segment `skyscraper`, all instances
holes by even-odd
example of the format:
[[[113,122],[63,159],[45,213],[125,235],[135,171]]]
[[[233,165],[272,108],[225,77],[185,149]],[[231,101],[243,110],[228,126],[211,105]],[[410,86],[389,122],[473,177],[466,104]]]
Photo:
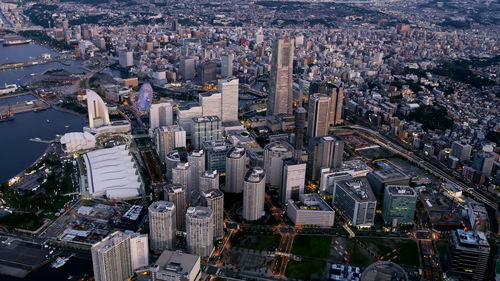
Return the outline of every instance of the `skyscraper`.
[[[191,176],[192,190],[200,191],[200,176],[204,173],[205,169],[205,154],[203,150],[193,150],[188,156],[188,162],[191,168],[190,167],[191,172]]]
[[[368,227],[373,226],[375,217],[377,201],[366,178],[357,178],[353,179],[335,182],[333,200],[333,204],[347,219],[353,226],[362,227]]]
[[[490,248],[489,242],[483,232],[475,231],[471,231],[467,232],[462,229],[458,229],[451,232],[449,248],[449,260],[450,276],[455,276],[459,278],[458,280],[490,280],[486,273]]]
[[[245,174],[247,159],[246,152],[245,148],[241,147],[233,147],[228,151],[226,159],[226,174],[224,190],[225,192],[236,193],[240,193],[243,189],[243,182]]]
[[[173,109],[172,104],[168,103],[160,103],[156,104],[152,104],[150,108],[150,134],[157,128],[161,127],[162,126],[172,125],[173,123]]]
[[[199,185],[199,189],[200,193],[205,192],[211,189],[218,189],[219,187],[219,175],[217,171],[215,170],[208,170],[206,171],[200,175],[199,180],[200,184]]]
[[[295,111],[295,133],[294,154],[294,158],[297,162],[301,159],[303,146],[304,134],[304,130],[306,118],[307,111],[302,107],[298,107]]]
[[[221,76],[224,78],[228,77],[232,77],[233,73],[233,66],[234,54],[230,53],[222,55],[221,60]]]
[[[216,170],[220,173],[226,173],[226,154],[233,146],[229,140],[225,139],[226,140],[221,140],[207,141],[203,143],[203,149],[206,154],[206,170]]]
[[[202,116],[217,116],[219,119],[222,118],[221,113],[222,112],[221,105],[222,104],[221,97],[221,93],[215,92],[207,92],[205,93],[200,93],[199,96],[199,104],[201,105],[202,109]]]
[[[134,65],[133,58],[133,53],[132,51],[124,50],[120,50],[119,53],[119,62],[120,66],[125,68],[130,67]]]
[[[218,82],[218,88],[221,93],[221,113],[222,117],[221,120],[223,123],[230,121],[238,121],[238,104],[239,84],[239,80],[236,78],[228,78],[226,79],[220,79]]]
[[[329,123],[330,126],[334,126],[343,123],[342,115],[343,99],[343,87],[342,83],[337,83],[335,84],[329,83],[327,87],[328,87],[328,93],[330,96],[331,100],[330,104]]]
[[[213,62],[204,62],[199,65],[198,70],[198,80],[201,85],[203,85],[210,82],[214,82],[216,79],[216,73],[217,75],[216,68],[216,64]]]
[[[133,276],[133,272],[130,248],[130,235],[118,231],[113,233],[91,247],[92,258],[94,277],[96,281],[123,281]]]
[[[205,116],[201,117],[194,117],[192,123],[191,136],[192,144],[195,149],[201,149],[202,143],[206,141],[217,140],[221,139],[221,126],[222,128],[221,120],[216,116]]]
[[[198,206],[196,207],[189,207],[185,215],[186,222],[187,246],[189,253],[197,255],[203,258],[209,257],[213,250],[214,230],[214,223],[213,212],[211,209],[204,207]]]
[[[308,154],[307,177],[312,180],[318,180],[321,175],[321,168],[330,168],[334,169],[341,168],[342,164],[344,143],[343,139],[340,137],[324,136],[326,137],[318,137],[311,140],[308,149]]]
[[[464,144],[458,141],[455,141],[452,143],[450,155],[456,157],[462,162],[470,160],[471,150],[472,150],[472,146],[468,144]]]
[[[224,235],[224,193],[217,189],[210,189],[210,190],[202,192],[201,201],[202,205],[209,208],[213,211],[214,219],[214,239],[222,239]]]
[[[87,89],[86,91],[87,101],[87,105],[89,120],[89,128],[95,128],[111,124],[110,123],[108,109],[105,103],[99,95],[95,92],[91,90]]]
[[[173,202],[163,201],[152,202],[148,209],[149,215],[149,224],[150,246],[152,250],[162,251],[166,249],[174,249],[176,242],[176,208]]]
[[[133,271],[141,267],[149,265],[149,257],[148,234],[132,233],[130,236],[130,248],[131,264]]]
[[[323,136],[327,136],[328,134],[329,125],[330,117],[329,119],[330,111],[330,97],[324,94],[312,94],[309,99],[308,122],[308,128],[307,137],[311,138]]]
[[[198,104],[192,103],[181,106],[177,110],[177,124],[183,128],[185,131],[186,129],[186,134],[188,137],[191,136],[191,124],[193,120],[192,118],[202,116],[202,107]]]
[[[180,59],[179,67],[179,71],[184,80],[192,80],[195,76],[195,62],[194,58],[189,57],[185,57]]]
[[[168,126],[164,126],[154,129],[153,136],[154,141],[157,152],[161,161],[166,162],[167,153],[177,148],[186,146],[186,131],[181,127],[177,125],[170,125]]]
[[[299,163],[293,160],[283,161],[283,168],[281,184],[280,189],[280,201],[283,205],[290,199],[297,200],[299,199],[299,195],[304,193],[304,189],[306,169],[306,163]]]
[[[188,162],[179,162],[172,170],[172,183],[174,184],[178,184],[184,186],[186,191],[186,202],[190,202],[192,191],[193,193],[193,188],[191,180],[191,172],[190,167]]]
[[[293,148],[288,142],[284,141],[277,141],[267,144],[264,148],[264,169],[266,172],[266,183],[277,187],[281,186],[283,164],[283,160],[291,159],[293,156]]]
[[[254,167],[247,172],[244,179],[243,194],[243,217],[245,220],[252,221],[257,220],[264,215],[265,187],[265,173],[263,169],[259,167]]]
[[[185,223],[185,213],[187,208],[186,199],[186,191],[184,186],[177,184],[170,184],[165,188],[164,193],[164,200],[174,203],[176,211],[176,229],[181,230],[179,229],[184,229]]]
[[[285,38],[275,39],[273,46],[272,59],[271,73],[269,85],[270,85],[270,91],[269,100],[267,108],[268,115],[275,115],[281,113],[292,114],[293,107],[293,93],[292,89],[293,77],[294,42],[294,39]]]

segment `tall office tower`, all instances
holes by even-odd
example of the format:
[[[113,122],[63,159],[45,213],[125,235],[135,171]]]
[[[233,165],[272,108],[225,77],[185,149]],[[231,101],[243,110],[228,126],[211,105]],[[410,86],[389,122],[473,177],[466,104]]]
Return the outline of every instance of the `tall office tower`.
[[[222,140],[208,141],[203,143],[203,149],[206,154],[206,170],[217,170],[221,174],[226,173],[226,154],[233,146],[230,141],[226,139],[227,140]]]
[[[185,223],[185,213],[187,208],[186,195],[186,190],[184,186],[177,184],[171,184],[166,186],[164,192],[164,197],[165,201],[173,202],[175,206],[176,212],[176,230],[184,229]]]
[[[199,180],[199,189],[200,193],[205,192],[212,189],[218,189],[219,187],[219,175],[216,170],[208,170],[206,171],[200,175]]]
[[[141,267],[149,265],[149,257],[148,234],[132,233],[130,236],[130,248],[131,264],[133,271]]]
[[[122,50],[120,51],[119,52],[119,62],[120,66],[125,68],[130,67],[134,65],[133,58],[133,52],[131,51],[126,50]]]
[[[234,55],[233,53],[229,53],[224,55],[221,57],[221,76],[224,78],[233,76],[233,65]]]
[[[289,114],[293,114],[293,92],[292,88],[293,80],[293,70],[294,48],[294,39],[282,38],[275,40],[273,45],[272,60],[271,73],[269,85],[270,85],[270,92],[267,110],[269,115],[276,115],[282,113]]]
[[[173,179],[172,178],[172,169],[177,166],[177,164],[181,162],[180,155],[178,150],[170,150],[166,155],[165,161],[166,169],[166,174],[167,180]]]
[[[192,146],[196,149],[200,149],[205,141],[220,140],[221,138],[221,126],[222,128],[221,120],[216,116],[205,116],[201,117],[194,117],[192,123],[191,134]]]
[[[462,162],[470,160],[472,146],[468,144],[464,144],[458,141],[455,141],[452,143],[450,155],[456,157]]]
[[[105,103],[99,95],[95,92],[91,90],[87,89],[86,91],[87,101],[87,105],[89,120],[89,128],[95,128],[107,125],[111,125],[110,124],[108,109]]]
[[[208,207],[213,211],[214,219],[214,239],[222,239],[224,235],[224,193],[218,189],[211,189],[200,193],[202,194],[201,199],[202,206]]]
[[[266,183],[277,187],[281,186],[283,164],[283,160],[291,159],[293,156],[293,148],[288,142],[284,141],[277,141],[267,144],[264,148],[264,169],[266,172]]]
[[[153,130],[160,127],[169,125],[173,125],[173,108],[171,103],[161,103],[157,104],[152,104],[150,108],[150,132],[151,132],[155,131]]]
[[[203,258],[209,257],[213,251],[214,231],[214,217],[213,212],[211,209],[204,207],[198,206],[196,207],[189,207],[185,215],[186,222],[187,246],[189,253],[197,255]]]
[[[198,70],[198,80],[201,85],[203,85],[210,82],[214,82],[216,79],[216,73],[217,75],[216,68],[216,64],[213,62],[204,62],[199,65]]]
[[[308,122],[307,136],[309,139],[315,137],[326,136],[328,135],[329,123],[330,97],[324,94],[312,94],[309,99]]]
[[[260,27],[256,34],[256,45],[257,45],[263,42],[264,40],[264,35],[262,29],[262,27]]]
[[[230,121],[238,121],[238,104],[239,84],[239,80],[236,78],[228,78],[226,79],[220,79],[218,82],[218,88],[221,93],[221,114],[222,116],[221,121],[224,123]]]
[[[199,96],[199,104],[201,105],[202,109],[202,116],[216,116],[219,118],[223,117],[221,115],[222,110],[221,107],[222,100],[221,102],[221,93],[215,92],[207,92],[205,93],[200,93]]]
[[[335,182],[334,193],[332,202],[333,204],[353,226],[362,227],[373,227],[376,210],[377,201],[366,178],[357,178],[348,180]]]
[[[202,150],[193,150],[188,156],[188,162],[191,168],[191,177],[192,189],[198,191],[199,193],[200,189],[200,176],[204,173],[205,169],[205,160],[206,162],[204,151]]]
[[[263,169],[259,167],[254,167],[247,172],[244,179],[243,194],[243,217],[245,220],[252,221],[257,220],[262,217],[265,213],[264,209],[265,193],[265,173]]]
[[[338,125],[343,123],[342,115],[343,99],[343,87],[342,83],[337,83],[335,84],[329,83],[327,87],[328,87],[328,92],[327,94],[329,95],[331,99],[330,106],[329,121],[329,125],[332,126]]]
[[[289,199],[293,199],[295,201],[299,200],[299,195],[304,193],[304,189],[306,170],[306,164],[297,162],[293,160],[283,161],[283,165],[282,178],[280,189],[280,202],[284,205]]]
[[[188,57],[180,58],[179,69],[180,74],[185,81],[190,80],[192,80],[195,76],[195,62],[194,58]]]
[[[402,171],[396,167],[392,167],[389,169],[382,169],[373,171],[367,174],[367,178],[372,187],[373,192],[378,200],[382,200],[384,191],[387,185],[408,185],[411,178]]]
[[[307,177],[312,180],[319,180],[321,173],[321,169],[325,168],[329,168],[336,169],[341,168],[343,154],[344,140],[339,137],[326,136],[324,137],[318,137],[311,140],[308,149],[308,154]]]
[[[133,270],[131,261],[130,244],[130,235],[118,231],[113,233],[91,247],[94,277],[96,281],[123,281],[133,276]]]
[[[417,198],[417,194],[415,190],[409,186],[403,185],[404,186],[396,185],[386,185],[383,197],[382,212],[383,217],[386,224],[391,224],[395,227],[399,224],[413,224],[414,220],[414,215],[416,204]]]
[[[245,148],[241,147],[233,147],[228,151],[226,159],[226,174],[224,190],[225,192],[236,193],[240,193],[243,189],[243,182],[245,175],[247,161],[247,157]]]
[[[184,186],[186,190],[186,202],[190,202],[191,196],[193,189],[191,179],[191,170],[188,162],[179,162],[172,170],[172,183],[174,184],[178,184]]]
[[[192,118],[202,116],[202,108],[199,104],[191,103],[193,104],[189,104],[179,107],[177,110],[177,124],[186,130],[186,132],[187,136],[191,136],[191,128]]]
[[[295,133],[294,154],[294,158],[296,161],[300,161],[302,154],[303,146],[304,134],[304,130],[306,118],[307,111],[302,107],[298,107],[295,111]]]
[[[473,163],[472,168],[473,168],[480,173],[484,174],[488,176],[491,175],[495,161],[495,153],[488,151],[480,150],[475,156],[473,160]]]
[[[487,238],[483,232],[475,231],[465,231],[462,229],[458,229],[451,232],[449,248],[449,275],[458,277],[458,280],[490,280],[486,273],[490,248]]]
[[[335,194],[334,188],[335,186],[335,182],[337,181],[344,180],[348,180],[353,178],[352,174],[346,171],[333,171],[329,168],[325,168],[321,170],[320,189],[320,193],[323,194],[328,194],[332,195]]]
[[[308,94],[309,94],[309,97],[314,94],[318,93],[323,94],[327,94],[328,92],[328,83],[325,81],[319,80],[315,80],[310,82]]]
[[[165,201],[158,201],[152,203],[149,207],[148,211],[149,217],[149,224],[150,246],[152,250],[158,251],[162,251],[166,249],[173,249],[176,244],[176,208],[173,202]]]
[[[168,126],[163,126],[155,129],[153,133],[153,137],[157,152],[161,161],[166,162],[167,153],[177,148],[182,147],[186,147],[186,131],[181,127],[177,125],[170,125]]]

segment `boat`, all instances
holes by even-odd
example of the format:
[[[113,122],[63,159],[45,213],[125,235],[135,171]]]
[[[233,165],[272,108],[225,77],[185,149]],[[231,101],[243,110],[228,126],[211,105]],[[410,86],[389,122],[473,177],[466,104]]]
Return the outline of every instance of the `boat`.
[[[18,88],[19,87],[15,84],[5,84],[5,87],[4,88],[0,88],[0,95],[5,94],[12,92],[15,92]]]
[[[59,256],[55,261],[51,263],[51,267],[55,269],[62,267],[70,258],[72,256],[64,257]]]
[[[47,119],[46,122],[49,123],[50,123],[50,120]]]
[[[71,126],[69,125],[65,125],[65,128],[69,128]]]
[[[27,39],[23,37],[15,35],[10,35],[12,36],[5,36],[4,39],[3,46],[11,46],[15,45],[28,44],[32,42],[32,40],[31,39]]]
[[[8,111],[6,114],[0,114],[0,122],[9,121],[13,120],[14,118],[12,112],[11,114],[10,105]]]

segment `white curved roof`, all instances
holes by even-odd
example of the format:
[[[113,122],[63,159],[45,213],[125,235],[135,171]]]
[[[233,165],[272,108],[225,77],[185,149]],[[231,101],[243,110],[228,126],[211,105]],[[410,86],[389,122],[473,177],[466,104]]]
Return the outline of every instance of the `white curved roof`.
[[[95,137],[91,134],[87,132],[71,132],[63,135],[60,140],[61,144],[65,145],[65,151],[69,153],[81,150],[90,149],[95,147],[96,142]]]
[[[117,199],[138,196],[141,188],[141,182],[132,157],[125,145],[110,148],[98,150],[85,154],[84,159],[86,167],[88,180],[88,192],[93,196],[104,196]]]

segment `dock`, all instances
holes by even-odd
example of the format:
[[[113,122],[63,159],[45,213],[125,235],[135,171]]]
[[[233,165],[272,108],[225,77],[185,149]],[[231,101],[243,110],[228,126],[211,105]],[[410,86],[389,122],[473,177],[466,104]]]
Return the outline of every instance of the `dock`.
[[[35,99],[35,100],[29,102],[25,102],[8,105],[6,105],[0,106],[0,115],[2,114],[6,114],[10,111],[11,114],[14,115],[20,113],[32,111],[40,111],[45,110],[51,107],[49,104],[44,101],[39,99]]]

